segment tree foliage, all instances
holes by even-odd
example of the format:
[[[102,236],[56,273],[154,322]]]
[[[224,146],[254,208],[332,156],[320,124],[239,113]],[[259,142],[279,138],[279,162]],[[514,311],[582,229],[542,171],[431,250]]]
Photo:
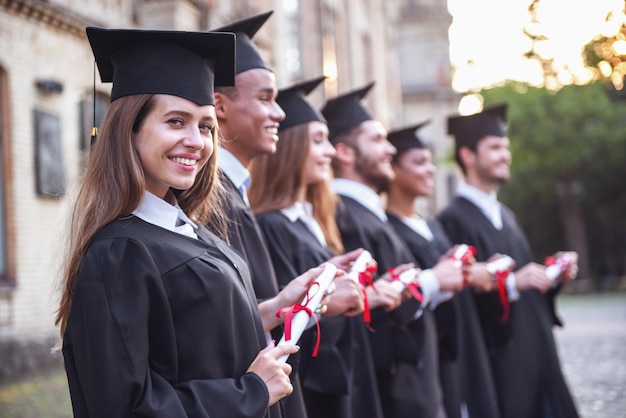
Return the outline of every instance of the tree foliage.
[[[594,78],[608,80],[613,84],[615,94],[624,95],[624,80],[626,76],[626,17],[623,11],[619,16],[612,12],[607,15],[606,21],[622,21],[616,33],[610,36],[598,35],[586,44],[583,49],[581,56],[586,67],[594,73]]]
[[[557,91],[510,82],[501,86],[481,91],[486,105],[504,102],[508,103],[509,136],[513,154],[511,179],[500,191],[500,198],[513,208],[526,231],[537,256],[541,257],[566,247],[565,226],[562,209],[568,190],[582,205],[591,270],[596,277],[608,275],[623,275],[626,261],[624,251],[626,241],[626,102],[613,100],[606,84],[599,82],[581,86],[575,85],[566,86]]]

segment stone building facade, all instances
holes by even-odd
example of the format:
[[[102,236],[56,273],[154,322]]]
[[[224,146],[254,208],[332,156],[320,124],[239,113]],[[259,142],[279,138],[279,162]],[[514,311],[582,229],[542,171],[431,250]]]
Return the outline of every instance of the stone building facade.
[[[93,58],[85,34],[85,26],[191,30],[208,30],[241,18],[272,9],[275,13],[254,39],[275,69],[279,87],[322,74],[329,76],[324,88],[311,98],[320,106],[325,99],[375,80],[377,85],[366,99],[374,114],[388,127],[397,127],[456,105],[448,81],[447,38],[445,0],[51,0],[0,0],[0,384],[35,370],[59,364],[60,358],[49,353],[58,338],[53,322],[56,300],[55,283],[59,258],[62,250],[65,219],[70,210],[68,198],[89,149],[89,132],[94,120],[100,120],[108,103],[109,86],[94,80]],[[438,6],[438,19],[430,19],[418,13],[413,17],[406,12],[415,4]],[[437,137],[444,138],[439,125]],[[442,77],[433,79],[433,71]],[[417,76],[427,69],[427,76]]]
[[[397,28],[393,42],[397,52],[402,94],[402,118],[403,126],[411,125],[428,119],[432,121],[419,133],[429,142],[437,161],[436,188],[434,195],[429,200],[417,202],[420,213],[429,214],[436,213],[448,203],[453,192],[456,188],[458,173],[451,156],[453,141],[448,138],[446,116],[457,112],[460,94],[452,90],[451,85],[452,70],[450,65],[448,31],[453,19],[447,9],[447,0],[404,0],[395,11],[394,24]]]

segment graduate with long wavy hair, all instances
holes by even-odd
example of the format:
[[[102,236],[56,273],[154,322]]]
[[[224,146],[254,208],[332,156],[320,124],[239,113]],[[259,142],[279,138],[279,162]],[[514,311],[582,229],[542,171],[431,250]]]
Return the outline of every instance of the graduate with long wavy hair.
[[[61,279],[62,293],[56,320],[61,330],[63,355],[75,417],[227,417],[281,417],[275,404],[292,391],[289,376],[292,367],[277,360],[283,355],[297,352],[297,347],[267,345],[266,332],[282,323],[274,312],[298,302],[319,270],[311,270],[274,298],[258,306],[246,262],[221,239],[225,224],[220,204],[221,188],[217,174],[217,129],[213,93],[213,83],[231,85],[234,81],[234,34],[228,33],[86,29],[103,82],[113,82],[111,103],[91,152],[87,167],[77,185]],[[210,217],[212,232],[202,226]]]
[[[266,239],[279,284],[285,286],[294,275],[328,260],[346,271],[361,250],[357,249],[345,254],[335,219],[336,199],[330,188],[331,164],[335,151],[328,139],[328,130],[324,117],[307,101],[306,96],[324,81],[324,76],[299,83],[280,90],[276,100],[287,115],[280,125],[275,154],[258,156],[252,162],[250,169],[252,181],[249,193],[250,202]],[[361,314],[363,307],[363,292],[359,284],[346,275],[335,279],[336,289],[329,300],[327,313],[321,321],[321,345],[318,357],[311,358],[308,352],[313,344],[314,332],[304,335],[298,371],[301,378],[305,402],[309,418],[324,417],[344,418],[382,415],[375,384],[375,376],[366,333]],[[368,298],[371,306],[399,303],[399,299],[382,291],[378,294],[369,289]]]

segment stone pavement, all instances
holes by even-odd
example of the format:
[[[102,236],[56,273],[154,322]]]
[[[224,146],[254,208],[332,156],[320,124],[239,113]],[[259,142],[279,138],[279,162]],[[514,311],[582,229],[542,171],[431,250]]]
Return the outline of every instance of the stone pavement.
[[[561,295],[558,299],[558,309],[561,317],[565,323],[565,327],[554,331],[560,355],[562,368],[578,406],[581,418],[626,418],[626,292],[584,295]]]

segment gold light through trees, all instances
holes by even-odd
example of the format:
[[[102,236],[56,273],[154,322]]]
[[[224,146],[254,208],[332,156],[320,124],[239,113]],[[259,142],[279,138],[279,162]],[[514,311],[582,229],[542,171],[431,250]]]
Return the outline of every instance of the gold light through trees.
[[[622,90],[624,87],[624,80],[626,76],[626,6],[623,10],[614,11],[608,14],[606,19],[607,25],[607,29],[612,28],[612,33],[609,32],[595,38],[584,47],[583,56],[585,63],[590,69],[594,69],[598,78],[602,78],[610,80],[616,90]]]

